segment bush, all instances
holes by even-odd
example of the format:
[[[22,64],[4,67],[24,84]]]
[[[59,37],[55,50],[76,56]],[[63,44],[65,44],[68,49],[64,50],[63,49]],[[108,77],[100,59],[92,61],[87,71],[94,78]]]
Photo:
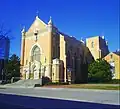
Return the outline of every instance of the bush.
[[[50,78],[46,77],[42,77],[42,84],[44,85],[50,83],[51,83],[51,82]]]
[[[41,87],[41,85],[39,84],[35,84],[34,87]]]
[[[111,81],[112,79],[112,73],[110,69],[111,69],[110,66],[110,65],[111,64],[107,63],[108,62],[102,59],[96,59],[98,60],[94,61],[89,65],[88,70],[89,71],[88,76],[88,82],[102,83]]]
[[[108,82],[110,84],[120,84],[120,79],[114,79]]]

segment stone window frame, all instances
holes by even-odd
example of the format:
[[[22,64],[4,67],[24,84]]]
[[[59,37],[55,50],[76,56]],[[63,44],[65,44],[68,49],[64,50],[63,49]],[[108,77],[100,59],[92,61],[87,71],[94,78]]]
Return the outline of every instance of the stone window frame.
[[[35,60],[39,62],[40,61],[40,54],[41,54],[41,50],[39,46],[36,45],[32,48],[31,56],[32,56],[32,61],[33,61]],[[36,55],[38,56],[36,57]],[[36,50],[38,50],[36,51]],[[36,53],[35,53],[36,52]],[[33,59],[34,58],[34,59]]]

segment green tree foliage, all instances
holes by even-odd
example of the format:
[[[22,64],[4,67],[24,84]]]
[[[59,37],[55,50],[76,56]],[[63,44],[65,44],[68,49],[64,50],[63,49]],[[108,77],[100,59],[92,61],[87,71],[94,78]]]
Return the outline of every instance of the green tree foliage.
[[[20,77],[20,58],[14,54],[9,58],[8,62],[7,62],[5,67],[6,71],[6,76],[7,80],[9,80],[13,77]]]
[[[97,59],[97,60],[92,62],[89,66],[88,69],[89,73],[88,74],[88,78],[89,82],[107,82],[112,80],[112,73],[110,69],[111,69],[110,66],[109,62],[108,64],[107,61],[106,61],[102,59]]]

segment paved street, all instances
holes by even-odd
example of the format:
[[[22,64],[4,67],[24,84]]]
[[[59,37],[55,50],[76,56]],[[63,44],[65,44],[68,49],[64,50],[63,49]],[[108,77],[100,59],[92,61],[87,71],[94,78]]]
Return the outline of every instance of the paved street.
[[[117,105],[112,105],[104,104],[94,103],[75,101],[66,100],[52,99],[49,98],[35,97],[22,96],[7,94],[0,94],[0,109],[119,109],[119,106]]]
[[[0,93],[8,94],[12,94],[28,96],[37,97],[52,98],[59,99],[79,101],[91,102],[95,103],[110,104],[118,105],[119,103],[119,91],[101,90],[80,89],[76,89],[62,88],[8,88],[4,89],[0,89]]]

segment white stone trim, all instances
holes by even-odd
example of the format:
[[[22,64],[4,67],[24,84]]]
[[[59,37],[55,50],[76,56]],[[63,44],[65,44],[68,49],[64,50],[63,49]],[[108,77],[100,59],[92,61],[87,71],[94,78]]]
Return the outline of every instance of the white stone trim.
[[[38,20],[43,23],[43,25],[47,26],[47,24],[42,20],[38,17],[36,17],[35,20]]]
[[[38,46],[40,49],[42,55],[43,53],[43,51],[41,47],[38,43],[37,41],[34,45],[33,44],[30,50],[29,55],[30,57],[31,55],[32,49],[36,46]]]

